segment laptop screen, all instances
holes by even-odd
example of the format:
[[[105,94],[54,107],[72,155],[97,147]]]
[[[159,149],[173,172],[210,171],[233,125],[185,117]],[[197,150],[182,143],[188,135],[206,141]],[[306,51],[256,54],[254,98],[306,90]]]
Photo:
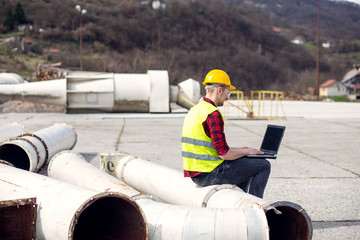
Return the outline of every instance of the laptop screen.
[[[281,126],[272,125],[268,125],[263,141],[261,146],[261,150],[264,151],[277,152],[281,142],[283,135],[285,127]]]

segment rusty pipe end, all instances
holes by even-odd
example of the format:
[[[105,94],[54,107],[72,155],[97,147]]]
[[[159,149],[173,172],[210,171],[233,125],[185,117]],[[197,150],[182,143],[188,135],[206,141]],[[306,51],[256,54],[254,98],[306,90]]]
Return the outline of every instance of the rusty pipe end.
[[[36,239],[36,225],[37,209],[36,198],[24,198],[26,199],[0,200],[0,223],[0,239]]]
[[[0,159],[0,164],[3,164],[13,167],[15,166],[11,163],[7,161]]]
[[[270,239],[283,240],[289,239],[300,240],[308,240],[312,239],[313,231],[312,223],[310,218],[304,209],[300,206],[294,203],[286,201],[281,201],[277,202],[269,203],[263,206],[267,219],[270,231]]]
[[[121,194],[112,192],[106,192],[97,194],[81,205],[74,215],[70,225],[68,239],[121,239],[142,240],[148,238],[148,230],[144,214],[138,205],[132,200]]]
[[[34,149],[33,148],[29,148],[29,149],[25,147],[17,141],[9,140],[4,142],[0,144],[0,159],[4,160],[13,165],[14,167],[29,171],[35,171],[36,166],[38,161],[38,155]],[[23,142],[25,143],[23,144],[29,144],[27,143]],[[15,139],[17,140],[17,138],[13,138]]]

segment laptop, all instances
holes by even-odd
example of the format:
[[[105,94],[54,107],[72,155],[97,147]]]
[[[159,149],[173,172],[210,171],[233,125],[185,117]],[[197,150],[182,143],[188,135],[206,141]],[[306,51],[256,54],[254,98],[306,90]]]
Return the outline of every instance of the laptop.
[[[260,150],[261,151],[265,154],[261,154],[247,155],[247,157],[256,158],[263,158],[276,159],[279,148],[285,131],[285,126],[272,125],[268,125],[261,145]]]

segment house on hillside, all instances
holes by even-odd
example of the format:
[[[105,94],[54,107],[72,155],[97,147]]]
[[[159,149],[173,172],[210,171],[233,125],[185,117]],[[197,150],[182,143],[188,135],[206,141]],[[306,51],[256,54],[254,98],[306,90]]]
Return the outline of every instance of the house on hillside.
[[[325,48],[331,48],[335,45],[329,40],[327,41],[322,43],[322,47]]]
[[[272,32],[276,34],[282,35],[282,29],[274,26],[273,28],[272,26]]]
[[[348,95],[348,91],[345,85],[339,82],[334,79],[330,79],[332,80],[327,80],[327,81],[320,85],[319,91],[319,95],[322,96],[328,97],[329,96],[344,96]]]
[[[304,37],[300,36],[298,36],[296,37],[290,41],[295,44],[302,45],[306,42],[305,41]]]
[[[59,55],[61,51],[58,49],[50,49],[49,52],[50,55]]]

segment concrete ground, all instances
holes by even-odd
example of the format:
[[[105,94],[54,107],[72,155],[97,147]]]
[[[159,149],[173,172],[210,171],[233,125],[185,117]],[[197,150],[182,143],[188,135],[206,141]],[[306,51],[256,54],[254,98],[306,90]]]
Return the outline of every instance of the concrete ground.
[[[282,102],[287,119],[271,120],[254,120],[230,118],[225,123],[225,132],[230,146],[240,146],[259,147],[267,124],[276,124],[286,126],[286,131],[277,160],[270,160],[272,164],[272,171],[264,199],[280,201],[284,200],[296,203],[304,208],[313,222],[313,239],[317,240],[340,239],[360,239],[360,159],[359,155],[360,135],[360,103]],[[108,152],[126,152],[182,171],[181,147],[180,143],[182,123],[186,112],[182,109],[176,109],[172,114],[74,114],[52,113],[0,113],[0,125],[13,122],[18,122],[24,125],[30,132],[34,132],[58,122],[65,122],[71,124],[76,130],[78,137],[77,144],[73,150],[83,154],[87,160],[95,165],[99,165],[99,153]],[[230,116],[236,115],[234,111],[230,110]]]

